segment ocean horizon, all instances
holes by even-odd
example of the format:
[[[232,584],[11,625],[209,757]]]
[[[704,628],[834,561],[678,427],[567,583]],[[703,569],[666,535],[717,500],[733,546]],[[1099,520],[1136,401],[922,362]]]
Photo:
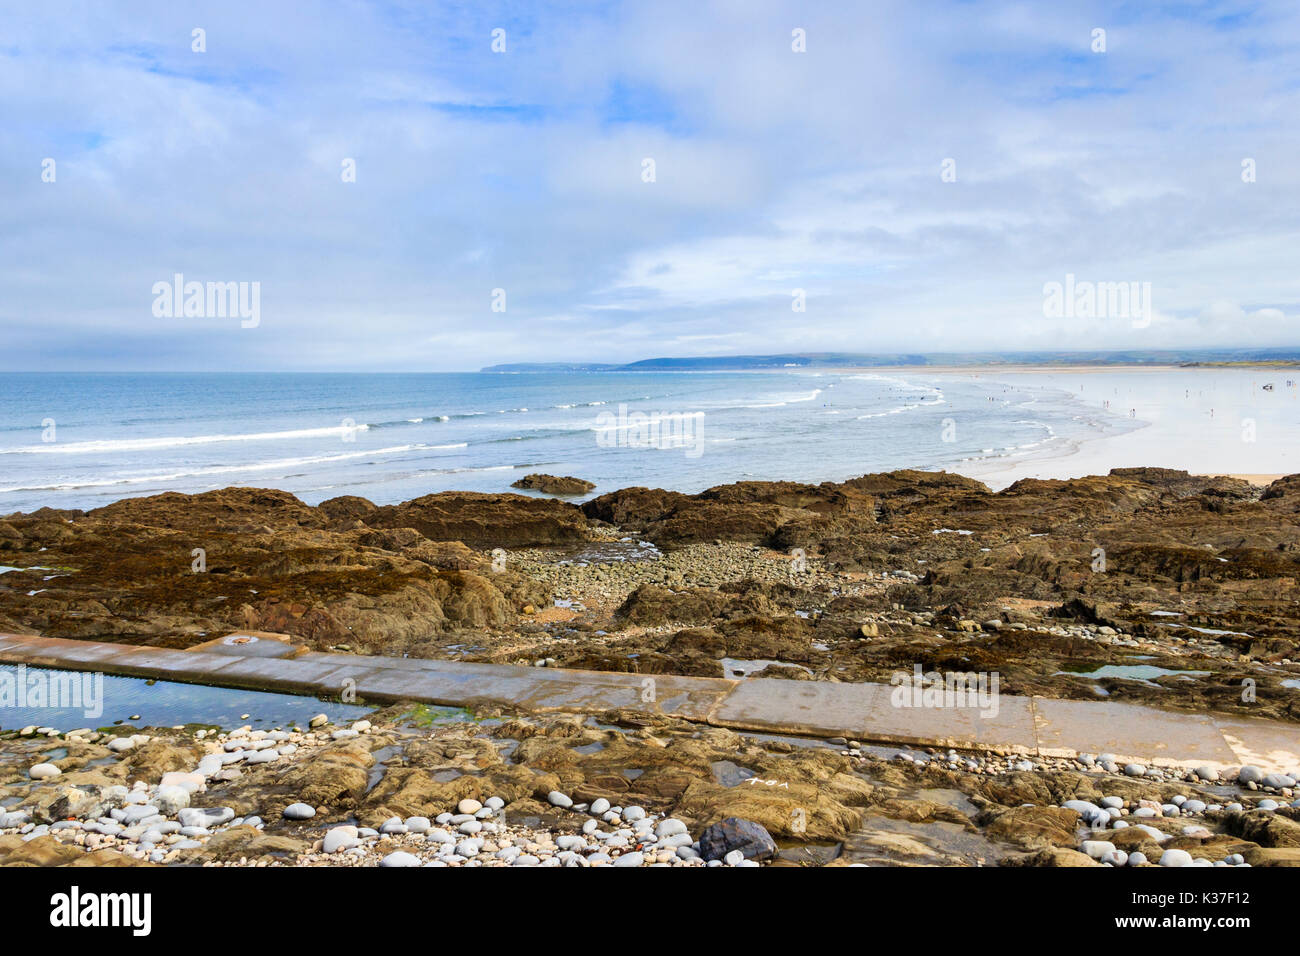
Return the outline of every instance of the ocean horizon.
[[[1294,423],[1296,388],[1285,369],[1014,370],[990,368],[949,371],[806,370],[747,372],[196,373],[5,373],[0,380],[0,514],[49,507],[90,509],[119,499],[170,491],[194,493],[232,485],[281,488],[311,503],[348,493],[386,504],[444,490],[503,491],[530,471],[571,475],[597,483],[596,493],[639,484],[691,493],[737,480],[837,481],[858,475],[904,468],[957,471],[1001,487],[1022,476],[1065,477],[1143,465],[1238,473],[1286,472],[1299,430]]]

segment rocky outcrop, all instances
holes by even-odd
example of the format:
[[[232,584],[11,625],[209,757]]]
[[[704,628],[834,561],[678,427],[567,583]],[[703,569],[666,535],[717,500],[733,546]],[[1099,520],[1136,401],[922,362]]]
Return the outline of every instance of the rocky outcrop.
[[[526,476],[512,483],[511,487],[527,490],[533,490],[549,494],[561,496],[577,496],[585,494],[595,489],[596,485],[591,482],[572,477],[559,477],[546,474],[534,473]]]
[[[510,494],[491,494],[467,492],[447,492],[425,496],[395,505],[379,507],[361,517],[364,523],[373,528],[411,528],[433,541],[459,541],[471,547],[485,550],[517,548],[573,543],[586,539],[586,523],[582,512],[572,505],[554,500]]]
[[[3,522],[10,531],[0,542],[11,553],[4,561],[34,570],[11,572],[0,579],[0,630],[58,637],[112,639],[184,647],[237,628],[276,631],[321,648],[339,644],[401,652],[439,633],[464,628],[499,627],[512,622],[524,607],[546,599],[537,586],[513,573],[492,570],[492,557],[450,536],[452,529],[519,542],[581,536],[586,520],[570,505],[518,496],[430,496],[409,508],[376,508],[363,498],[335,498],[316,509],[283,492],[242,487],[195,495],[167,494],[123,501],[86,513],[11,515]],[[446,539],[433,540],[410,522]]]

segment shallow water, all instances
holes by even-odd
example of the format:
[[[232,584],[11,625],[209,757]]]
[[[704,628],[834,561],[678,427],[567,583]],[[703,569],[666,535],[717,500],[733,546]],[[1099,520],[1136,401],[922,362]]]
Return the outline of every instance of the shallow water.
[[[1153,665],[1105,665],[1092,670],[1061,670],[1054,673],[1058,675],[1100,678],[1112,678],[1136,681],[1152,687],[1160,687],[1153,681],[1160,677],[1177,675],[1191,677],[1207,676],[1210,671],[1168,669]]]
[[[363,718],[375,708],[293,695],[75,672],[47,668],[0,666],[0,675],[7,674],[11,687],[22,677],[33,687],[33,680],[54,690],[58,678],[72,678],[82,697],[65,701],[76,706],[28,706],[7,705],[7,699],[0,696],[0,730],[15,730],[31,725],[52,727],[64,731],[87,727],[98,728],[119,724],[165,727],[193,724],[232,728],[248,724],[260,729],[308,723],[313,716],[323,713],[334,723],[344,723]]]
[[[732,678],[738,677],[747,678],[769,666],[783,666],[796,667],[806,672],[811,673],[810,669],[805,666],[778,660],[721,658],[721,662],[723,666],[725,676]]]

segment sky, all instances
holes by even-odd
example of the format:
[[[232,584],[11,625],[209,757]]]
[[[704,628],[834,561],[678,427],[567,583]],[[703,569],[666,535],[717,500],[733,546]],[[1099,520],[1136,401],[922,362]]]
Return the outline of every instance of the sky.
[[[1300,5],[1291,0],[1172,2],[764,2],[493,3],[233,2],[7,4],[0,45],[0,370],[465,370],[496,362],[629,361],[652,357],[779,352],[1300,346]],[[155,285],[238,282],[257,297],[256,321],[212,314],[166,315]],[[1136,283],[1139,294],[1122,314],[1052,313],[1047,288],[1072,283]]]

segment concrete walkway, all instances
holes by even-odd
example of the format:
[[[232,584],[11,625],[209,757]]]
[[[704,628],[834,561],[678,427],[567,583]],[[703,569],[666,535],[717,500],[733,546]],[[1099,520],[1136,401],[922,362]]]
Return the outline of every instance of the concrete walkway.
[[[906,708],[893,706],[890,685],[766,679],[731,680],[305,652],[286,644],[283,657],[228,644],[192,650],[169,650],[107,643],[0,634],[0,663],[32,665],[248,689],[332,697],[351,691],[364,701],[383,704],[407,700],[445,706],[504,705],[535,713],[558,712],[599,714],[617,710],[664,714],[737,730],[853,739],[868,742],[1070,757],[1084,752],[1114,754],[1117,760],[1166,765],[1232,767],[1250,763],[1272,773],[1300,770],[1300,725],[1266,720],[1179,713],[1127,704],[1000,695],[996,715],[984,716],[975,708]]]

